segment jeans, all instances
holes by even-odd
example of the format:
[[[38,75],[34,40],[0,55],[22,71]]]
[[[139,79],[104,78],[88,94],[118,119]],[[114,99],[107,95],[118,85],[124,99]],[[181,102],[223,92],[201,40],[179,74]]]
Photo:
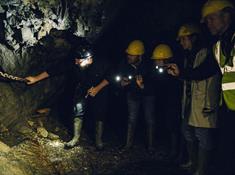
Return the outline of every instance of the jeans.
[[[153,96],[141,96],[133,98],[131,95],[127,95],[128,114],[128,123],[135,125],[136,125],[137,117],[138,117],[141,105],[143,105],[145,119],[147,126],[152,125],[154,125],[154,119],[155,101],[155,97]]]
[[[199,146],[200,147],[206,150],[212,150],[214,147],[214,138],[215,130],[217,129],[211,128],[203,128],[195,127],[191,126],[186,123],[184,123],[183,126],[183,133],[185,138],[187,142],[191,142],[196,143],[198,142]]]
[[[96,121],[104,121],[106,116],[108,102],[107,104],[108,93],[104,90],[100,91],[95,97],[87,96],[85,99],[85,96],[75,96],[74,101],[73,112],[73,116],[76,117],[83,119],[87,112],[87,110],[91,110],[93,114]]]

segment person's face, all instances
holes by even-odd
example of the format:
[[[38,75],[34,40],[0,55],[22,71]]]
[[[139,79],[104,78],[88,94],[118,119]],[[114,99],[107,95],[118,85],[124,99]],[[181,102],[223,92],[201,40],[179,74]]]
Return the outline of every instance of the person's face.
[[[86,68],[93,63],[93,61],[92,57],[91,57],[84,59],[76,58],[75,60],[75,64],[79,66],[81,68]]]
[[[223,16],[222,12],[218,12],[211,14],[206,17],[205,20],[207,26],[209,30],[212,35],[219,35],[223,33],[224,31],[224,29],[227,24],[226,25],[224,14]]]
[[[141,56],[137,55],[131,55],[127,54],[127,59],[129,64],[135,64],[139,62],[141,58]]]
[[[154,60],[155,67],[156,66],[163,66],[165,63],[165,61],[163,60]]]
[[[191,50],[192,48],[192,41],[189,36],[183,36],[181,37],[180,38],[180,45],[182,46],[184,50]]]
[[[155,62],[153,62],[155,66],[164,66],[169,63],[170,63],[173,58],[168,58],[170,59],[158,59],[153,61]]]

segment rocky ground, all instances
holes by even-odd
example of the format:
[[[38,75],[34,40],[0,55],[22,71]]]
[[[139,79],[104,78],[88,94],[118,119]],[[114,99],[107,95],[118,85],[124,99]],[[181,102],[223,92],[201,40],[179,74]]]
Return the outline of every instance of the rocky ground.
[[[52,141],[44,138],[37,138],[34,140],[27,140],[17,145],[10,148],[5,152],[1,151],[0,158],[1,163],[0,165],[1,175],[53,175],[51,174],[60,175],[88,175],[92,174],[103,175],[115,175],[119,174],[134,175],[147,175],[159,173],[162,174],[182,174],[177,168],[163,161],[159,160],[160,155],[158,153],[151,155],[147,154],[143,148],[137,145],[132,152],[121,152],[119,148],[106,145],[105,151],[100,152],[90,145],[82,145],[69,150],[64,150],[62,141],[56,140]]]
[[[0,138],[1,142],[0,147],[0,175],[120,175],[151,175],[158,174],[181,175],[186,174],[181,171],[173,164],[168,161],[164,156],[164,152],[159,149],[153,154],[147,153],[145,147],[140,143],[135,146],[132,151],[123,151],[120,148],[121,143],[113,137],[105,140],[106,142],[104,151],[96,151],[93,141],[83,132],[80,145],[72,149],[66,150],[62,140],[68,140],[69,137],[65,128],[52,120],[47,119],[46,125],[43,117],[39,120],[36,115],[37,120],[33,119],[28,121],[31,127],[33,132],[25,134],[12,133],[7,130],[1,133]]]
[[[123,143],[118,135],[113,133],[106,133],[104,138],[105,148],[103,151],[98,151],[94,146],[94,140],[87,132],[90,130],[83,130],[81,140],[79,145],[71,149],[64,149],[64,142],[69,140],[71,138],[66,128],[50,116],[50,110],[46,108],[29,117],[28,123],[29,127],[23,132],[18,133],[9,131],[8,129],[0,127],[0,175],[157,175],[191,175],[185,171],[181,169],[167,157],[165,146],[158,146],[153,154],[147,153],[147,151],[142,139],[137,140],[132,150],[128,151],[123,151],[122,147]],[[212,175],[219,175],[219,173],[214,171]]]

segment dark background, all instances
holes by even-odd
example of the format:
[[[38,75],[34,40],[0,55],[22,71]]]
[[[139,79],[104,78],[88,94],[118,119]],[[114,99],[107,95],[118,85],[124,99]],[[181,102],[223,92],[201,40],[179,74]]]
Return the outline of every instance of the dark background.
[[[97,49],[103,53],[107,54],[108,59],[112,62],[119,61],[121,53],[123,53],[129,42],[135,39],[139,39],[143,41],[145,45],[148,57],[151,53],[153,49],[157,44],[162,42],[170,44],[173,48],[177,47],[175,39],[176,39],[178,28],[183,24],[189,22],[194,22],[199,23],[200,19],[202,5],[207,1],[203,0],[177,0],[173,1],[169,0],[147,0],[143,1],[139,0],[129,0],[125,2],[120,10],[119,15],[111,22],[109,26],[97,42]]]
[[[129,43],[134,40],[138,39],[144,41],[145,49],[144,59],[150,59],[153,50],[158,44],[163,43],[167,44],[172,48],[177,64],[182,65],[183,61],[182,50],[179,43],[176,40],[178,31],[181,25],[187,23],[194,23],[201,25],[205,41],[213,42],[213,38],[209,33],[205,24],[200,24],[201,14],[201,9],[206,0],[127,0],[123,0],[121,6],[117,15],[110,21],[108,25],[99,37],[94,43],[94,46],[98,59],[104,59],[110,63],[112,69],[116,69],[119,63],[126,59],[125,51]],[[107,141],[112,141],[109,139],[117,137],[119,141],[125,142],[127,125],[127,109],[125,95],[121,90],[111,85],[109,88],[109,102],[108,111],[105,123],[105,131],[104,135]],[[169,134],[164,123],[164,111],[161,109],[170,110],[180,110],[180,104],[176,106],[167,106],[167,104],[162,103],[165,94],[164,93],[157,99],[156,108],[156,118],[162,118],[156,122],[156,134],[163,143]],[[144,118],[142,110],[139,117],[137,132],[137,137],[140,142],[143,142],[145,131],[146,130]],[[94,136],[94,119],[91,115],[87,116],[85,131],[92,137]],[[64,113],[64,119],[63,123],[71,129],[72,120],[68,120],[68,110],[63,107],[60,114]],[[67,102],[64,106],[69,105],[69,100],[66,98],[71,98],[72,95],[68,96],[66,93],[62,98]],[[181,99],[181,90],[179,90],[175,95],[179,97],[179,102]],[[64,90],[67,92],[73,92],[70,90]],[[180,112],[177,114],[180,118]],[[173,91],[176,87],[172,87]]]
[[[143,59],[149,59],[155,46],[160,43],[164,43],[169,44],[173,51],[178,64],[182,64],[183,59],[182,58],[179,43],[176,42],[176,38],[179,27],[183,24],[189,22],[199,23],[202,5],[206,0],[142,0],[129,0],[124,2],[118,15],[113,19],[100,38],[95,42],[94,47],[96,49],[99,59],[106,59],[111,65],[114,70],[123,59],[126,59],[125,50],[131,40],[139,39],[143,41],[145,45],[146,52]],[[127,110],[125,96],[123,92],[111,85],[109,88],[109,102],[107,118],[105,124],[105,137],[115,138],[115,136],[124,143],[126,137],[127,119]],[[163,93],[161,97],[157,101],[156,105],[157,119],[157,126],[156,133],[160,140],[164,142],[164,138],[167,138],[168,133],[164,125],[164,112],[160,109],[171,110],[177,110],[175,108],[180,108],[180,105],[176,106],[169,106],[169,107],[161,102],[165,94]],[[137,137],[140,142],[143,142],[145,131],[145,123],[143,114],[141,111],[139,118],[137,132]],[[94,135],[94,125],[92,116],[91,114],[86,122],[86,129],[91,136]],[[209,33],[203,25],[202,26],[206,35]],[[175,93],[180,99],[180,91]],[[180,117],[180,112],[177,116]]]

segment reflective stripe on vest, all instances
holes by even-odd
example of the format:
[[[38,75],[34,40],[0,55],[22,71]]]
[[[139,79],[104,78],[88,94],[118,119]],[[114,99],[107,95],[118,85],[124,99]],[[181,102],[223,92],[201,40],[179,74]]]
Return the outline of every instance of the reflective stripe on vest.
[[[214,54],[217,61],[220,67],[221,72],[223,75],[222,79],[222,83],[223,97],[226,104],[229,109],[235,111],[235,53],[234,46],[233,49],[231,52],[231,61],[223,65],[225,62],[226,58],[224,54],[223,55],[221,47],[221,43],[219,40],[214,46]],[[233,38],[235,36],[234,34]]]
[[[223,83],[222,85],[222,89],[223,91],[230,90],[234,90],[235,88],[235,82],[231,82],[233,83]]]

